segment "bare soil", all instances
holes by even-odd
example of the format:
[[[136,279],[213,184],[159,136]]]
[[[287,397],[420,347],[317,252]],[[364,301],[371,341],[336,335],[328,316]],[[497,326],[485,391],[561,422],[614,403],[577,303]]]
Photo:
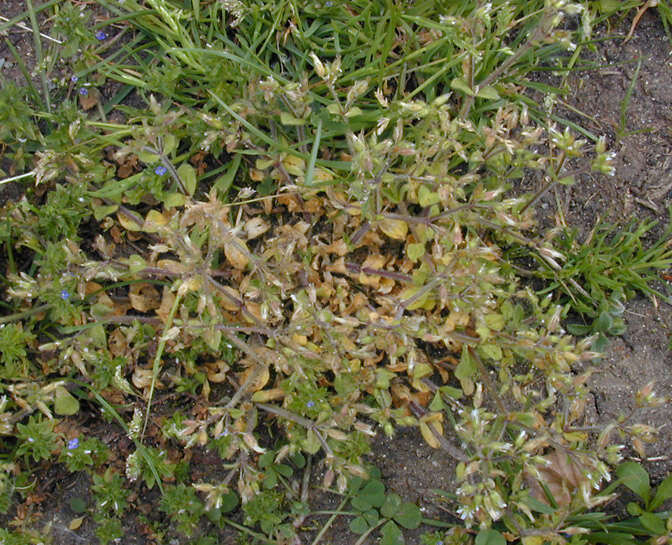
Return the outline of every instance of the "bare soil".
[[[621,224],[630,219],[650,218],[659,220],[661,227],[669,221],[667,209],[672,203],[672,79],[670,43],[653,9],[641,19],[632,39],[624,44],[623,38],[629,30],[630,20],[625,20],[619,28],[599,29],[596,47],[586,57],[595,65],[590,69],[575,71],[568,76],[567,83],[572,90],[567,106],[559,109],[560,115],[578,123],[594,133],[607,135],[610,148],[617,152],[615,177],[583,175],[573,187],[561,187],[545,196],[540,202],[540,224],[546,227],[556,225],[558,201],[565,221],[586,236],[599,218]],[[668,348],[672,315],[672,307],[664,302],[639,298],[628,303],[625,314],[628,330],[622,337],[613,339],[590,383],[594,404],[591,410],[591,424],[598,427],[632,408],[635,391],[654,380],[658,395],[672,397],[672,353]],[[432,489],[453,490],[455,462],[443,451],[430,449],[415,429],[400,429],[393,440],[378,435],[369,461],[381,469],[387,488],[410,501],[425,504],[425,516],[454,522],[452,516],[427,501]],[[54,543],[65,545],[98,542],[89,516],[76,531],[68,529],[71,521],[78,516],[69,506],[73,498],[90,499],[88,476],[68,474],[63,466],[56,465],[35,473],[37,484],[34,499],[43,496],[35,507],[21,506],[27,516],[34,516],[35,528],[51,528]],[[641,420],[660,429],[660,440],[648,446],[644,463],[656,481],[672,471],[671,405],[658,409],[645,412]],[[161,519],[156,510],[141,515],[147,500],[138,496],[134,509],[125,521],[126,535],[123,542],[131,544],[180,543],[175,536],[156,536],[145,522]],[[13,28],[7,36],[21,54],[29,67],[34,65],[31,33]],[[333,545],[350,545],[355,538],[347,529],[347,518],[339,517],[321,542]],[[318,489],[321,476],[318,469],[314,476],[309,502],[316,509],[333,509],[341,500]],[[24,84],[21,74],[4,42],[0,42],[0,73],[4,79]],[[25,9],[23,0],[2,0],[0,14],[10,18]],[[327,518],[306,520],[303,544],[309,542]],[[639,62],[641,66],[622,124],[621,108]],[[534,191],[539,188],[539,179],[521,180],[519,190]],[[408,544],[419,544],[421,532],[430,528],[405,533]],[[111,424],[100,438],[118,437],[119,431]],[[234,533],[221,533],[220,543],[235,543]],[[13,197],[6,186],[0,193],[0,202]]]

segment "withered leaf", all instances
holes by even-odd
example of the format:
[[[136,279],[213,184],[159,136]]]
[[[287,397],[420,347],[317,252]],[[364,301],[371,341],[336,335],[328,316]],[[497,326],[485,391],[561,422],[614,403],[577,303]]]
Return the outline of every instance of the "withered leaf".
[[[140,312],[147,312],[151,310],[159,308],[161,304],[158,290],[153,285],[146,283],[137,283],[131,285],[129,292],[129,298],[132,308]]]
[[[242,240],[237,237],[233,237],[233,241],[224,244],[224,252],[227,259],[232,266],[240,270],[244,270],[247,266],[249,262],[248,254],[249,252],[246,244]]]

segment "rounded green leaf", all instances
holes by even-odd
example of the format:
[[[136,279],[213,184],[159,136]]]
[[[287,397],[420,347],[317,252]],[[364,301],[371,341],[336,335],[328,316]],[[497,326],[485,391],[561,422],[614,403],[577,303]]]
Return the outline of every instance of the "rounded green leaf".
[[[495,530],[491,529],[483,529],[477,534],[475,541],[475,545],[506,545],[506,540],[503,535],[499,532]]]
[[[358,497],[367,502],[374,507],[381,507],[385,500],[385,486],[380,480],[370,480],[365,485],[358,495]]]
[[[414,262],[424,255],[425,251],[425,243],[412,243],[408,244],[407,249],[407,255],[410,260]]]
[[[223,513],[228,513],[236,509],[239,503],[238,496],[233,492],[229,492],[221,497],[221,502],[220,511]]]
[[[366,520],[363,516],[358,516],[351,520],[349,524],[350,531],[356,534],[363,534],[368,530],[369,526]]]
[[[55,396],[54,409],[57,414],[63,416],[70,416],[76,414],[79,410],[79,401],[74,397],[63,387],[58,387],[55,391]]]
[[[401,531],[397,525],[392,521],[388,521],[381,529],[381,536],[380,545],[404,545],[405,542]]]
[[[418,527],[422,520],[422,515],[418,506],[409,502],[405,502],[400,507],[398,511],[393,517],[395,521],[405,528],[410,529],[414,529]]]
[[[385,500],[381,508],[381,513],[384,517],[391,518],[398,512],[402,504],[402,498],[398,495],[393,493],[386,496]]]

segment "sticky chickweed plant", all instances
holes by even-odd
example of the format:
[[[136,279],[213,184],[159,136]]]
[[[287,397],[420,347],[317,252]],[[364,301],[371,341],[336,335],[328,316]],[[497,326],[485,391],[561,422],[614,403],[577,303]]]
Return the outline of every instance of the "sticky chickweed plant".
[[[349,517],[353,544],[374,536],[387,545],[404,542],[403,532],[423,523],[419,508],[389,493],[365,460],[375,434],[394,436],[397,426],[416,426],[427,444],[457,461],[454,490],[444,492],[454,516],[449,521],[426,521],[449,529],[424,534],[423,543],[585,543],[609,521],[589,516],[614,496],[601,492],[628,441],[641,451],[656,433],[631,414],[600,429],[591,428],[584,413],[595,353],[591,337],[571,337],[562,327],[566,309],[552,300],[555,289],[588,290],[562,272],[567,250],[535,229],[534,195],[512,196],[507,192],[519,178],[536,171],[550,183],[563,182],[565,160],[590,155],[593,171],[614,173],[603,141],[588,143],[551,119],[530,115],[526,75],[542,66],[562,71],[575,45],[589,43],[593,4],[554,0],[475,2],[388,2],[97,0],[96,14],[78,3],[49,1],[1,24],[3,32],[23,23],[34,30],[38,65],[26,68],[26,85],[3,84],[0,94],[3,184],[15,184],[24,195],[3,204],[0,231],[3,270],[0,327],[0,510],[8,522],[0,543],[39,542],[40,471],[59,463],[62,472],[85,473],[91,494],[70,505],[76,514],[67,532],[92,523],[100,543],[123,542],[127,518],[135,516],[150,542],[218,543],[223,528],[238,534],[240,543],[319,543],[337,516]],[[542,297],[518,277],[503,252],[514,244],[533,252],[553,289]],[[325,516],[310,506],[311,487],[318,485],[344,499],[339,509]],[[636,397],[640,409],[663,404],[650,387]],[[302,537],[307,520],[319,521],[310,538]],[[649,523],[669,537],[670,522]],[[647,515],[663,502],[645,503]]]

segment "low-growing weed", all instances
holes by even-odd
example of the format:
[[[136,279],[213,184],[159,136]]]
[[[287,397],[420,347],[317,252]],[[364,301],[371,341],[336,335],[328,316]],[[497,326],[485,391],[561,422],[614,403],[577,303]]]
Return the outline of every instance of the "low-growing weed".
[[[177,2],[170,0],[97,1],[104,18],[95,22],[79,4],[49,1],[22,14],[34,30],[42,89],[3,87],[0,97],[8,112],[0,152],[8,177],[0,183],[23,183],[24,196],[3,205],[0,241],[7,270],[2,286],[0,400],[1,510],[6,513],[33,488],[47,485],[26,480],[37,463],[60,462],[64,471],[89,473],[92,481],[95,533],[102,544],[124,539],[123,517],[135,517],[158,542],[174,535],[206,544],[212,528],[234,528],[244,541],[294,543],[308,515],[313,462],[344,500],[333,516],[348,515],[356,543],[376,534],[384,545],[403,543],[403,532],[423,523],[419,507],[386,490],[377,473],[363,465],[373,437],[380,431],[392,437],[397,426],[417,426],[428,445],[457,460],[455,525],[446,541],[485,545],[519,540],[536,545],[548,536],[560,543],[571,512],[587,512],[608,500],[598,490],[619,458],[618,448],[585,429],[586,381],[596,355],[589,338],[574,339],[562,329],[563,305],[524,286],[502,249],[518,243],[540,260],[540,275],[597,325],[575,333],[618,332],[620,295],[649,289],[651,271],[670,263],[669,249],[662,243],[644,251],[641,241],[650,224],[617,235],[597,229],[590,243],[528,236],[535,224],[533,196],[509,197],[510,183],[531,169],[558,184],[565,160],[595,152],[592,169],[607,174],[614,170],[602,139],[590,145],[572,131],[540,126],[530,115],[526,75],[544,62],[562,69],[566,51],[588,37],[591,15],[584,2],[441,2]],[[17,531],[0,534],[8,543],[32,542],[31,520],[16,516]],[[37,14],[48,9],[57,38],[42,48]],[[159,498],[148,515],[131,508],[154,494]],[[636,440],[638,430],[619,421],[612,429]],[[216,469],[192,464],[194,453],[217,461]],[[582,24],[573,31],[562,27],[564,19],[579,16]],[[107,432],[124,438],[124,447],[104,441]],[[84,429],[85,415],[106,431]]]

